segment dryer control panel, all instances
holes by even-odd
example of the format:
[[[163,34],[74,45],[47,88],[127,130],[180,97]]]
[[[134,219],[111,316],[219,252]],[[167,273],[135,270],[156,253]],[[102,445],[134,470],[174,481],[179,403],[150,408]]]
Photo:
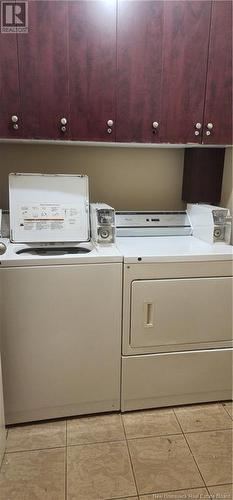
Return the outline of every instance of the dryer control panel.
[[[192,230],[188,214],[184,211],[153,211],[149,212],[139,211],[116,211],[116,232],[117,236],[170,236],[174,235],[179,236],[192,235]]]

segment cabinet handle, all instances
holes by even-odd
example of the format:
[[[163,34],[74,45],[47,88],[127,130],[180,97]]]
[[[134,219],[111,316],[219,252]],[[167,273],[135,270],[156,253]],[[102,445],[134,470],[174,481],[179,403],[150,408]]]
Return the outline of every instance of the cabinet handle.
[[[152,124],[152,126],[155,130],[156,129],[159,127],[159,123],[156,121],[155,120]]]
[[[153,303],[152,303],[149,302],[144,304],[145,310],[144,322],[144,326],[147,328],[149,327],[153,327]]]
[[[207,123],[207,128],[208,130],[212,130],[214,127],[213,123]]]
[[[195,126],[196,129],[199,130],[201,129],[202,125],[201,123],[197,122]],[[197,135],[197,134],[196,133],[196,135]]]
[[[64,117],[60,119],[61,127],[61,132],[65,133],[67,131],[67,127],[66,126],[68,121],[66,121],[68,120]]]
[[[111,119],[110,118],[107,122],[108,127],[112,127],[114,124],[113,120]]]
[[[12,115],[11,117],[12,125],[14,130],[18,130],[19,128],[19,126],[17,122],[18,122],[18,116],[16,115]]]
[[[62,125],[66,125],[67,124],[67,120],[64,116],[63,118],[61,118],[60,122]]]

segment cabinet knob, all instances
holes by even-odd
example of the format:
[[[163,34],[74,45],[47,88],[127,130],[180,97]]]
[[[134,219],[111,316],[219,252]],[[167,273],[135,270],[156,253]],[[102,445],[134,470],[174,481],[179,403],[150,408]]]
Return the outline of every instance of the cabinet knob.
[[[18,116],[16,115],[12,115],[11,120],[13,123],[17,123],[18,121]]]
[[[13,125],[13,129],[16,130],[20,129],[19,128],[18,124],[14,123]]]
[[[65,133],[67,129],[64,125],[63,127],[62,125],[61,130],[64,134]]]
[[[200,133],[198,130],[195,130],[195,136],[198,136]]]
[[[66,125],[67,124],[67,120],[64,116],[63,119],[62,117],[60,121],[62,125]]]
[[[114,123],[112,119],[109,119],[107,122],[108,127],[112,127]]]
[[[200,130],[202,126],[202,124],[198,122],[197,122],[195,126],[196,129]]]
[[[112,129],[110,128],[107,129],[108,134],[111,134],[112,133]]]
[[[155,130],[156,129],[159,127],[159,123],[156,121],[155,120],[152,124],[152,126]]]
[[[211,134],[211,133],[208,129],[206,132],[207,137],[208,136],[212,135]]]
[[[214,126],[213,127],[213,123],[208,123],[207,125],[207,129],[210,130],[212,130]],[[209,135],[209,134],[208,133],[208,135]]]

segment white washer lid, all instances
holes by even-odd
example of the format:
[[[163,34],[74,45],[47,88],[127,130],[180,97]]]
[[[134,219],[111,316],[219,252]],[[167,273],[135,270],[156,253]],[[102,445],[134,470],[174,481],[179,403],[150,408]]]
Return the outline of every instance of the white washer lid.
[[[19,243],[36,242],[68,242],[87,241],[89,237],[89,204],[88,177],[84,175],[40,174],[19,173],[9,174],[10,223],[10,233],[11,241]]]

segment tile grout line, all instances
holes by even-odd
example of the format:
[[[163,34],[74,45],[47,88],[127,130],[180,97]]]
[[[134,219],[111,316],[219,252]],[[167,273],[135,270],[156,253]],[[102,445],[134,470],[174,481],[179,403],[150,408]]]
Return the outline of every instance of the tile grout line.
[[[144,493],[139,496],[144,497],[145,497],[149,495],[155,495],[169,493],[186,491],[187,489],[188,488],[183,488],[181,489],[161,491],[152,492],[148,493]],[[208,492],[208,487],[204,485],[201,486],[189,487],[188,490],[194,490],[206,488]],[[232,483],[223,483],[225,484],[217,485],[212,485],[209,487],[232,485]],[[121,498],[125,498],[126,497],[122,497],[119,499],[115,499],[117,500],[121,500]],[[106,499],[109,500],[116,500],[114,499]],[[128,498],[127,496],[126,498]]]
[[[181,433],[186,434],[197,434],[209,432],[221,432],[227,430],[232,430],[232,425],[229,427],[225,427],[216,429],[212,428],[203,430],[187,431],[184,431]]]
[[[136,479],[135,470],[134,472],[133,464],[132,460],[128,443],[127,436],[125,428],[124,421],[121,413],[120,415],[121,421],[123,428],[126,444],[129,458],[131,466],[132,472],[133,477],[136,490],[136,495],[139,499],[139,493],[137,484]]]
[[[224,484],[212,485],[207,486],[207,490],[209,494],[211,499],[215,499],[217,498],[215,494],[214,495],[213,497],[211,494],[209,488],[223,486],[233,486],[233,483],[222,483]]]
[[[206,483],[199,467],[196,459],[189,444],[185,434],[183,434],[184,436],[184,438],[190,451],[192,456],[197,468],[204,483],[204,485],[207,489],[207,485]]]
[[[228,485],[232,486],[232,483],[223,483],[225,484],[212,485],[206,486],[206,488],[210,497],[210,500],[215,500],[213,499],[221,498],[219,497],[214,494],[214,495],[213,497],[209,489],[209,488],[217,486],[217,487],[220,486],[228,486]]]
[[[103,500],[128,500],[136,498],[138,500],[139,500],[139,498],[137,494],[136,492],[136,494],[125,497],[126,496],[122,497],[123,496],[119,497],[113,497],[105,499]]]
[[[40,451],[48,451],[53,450],[62,449],[66,448],[66,445],[63,445],[59,446],[54,446],[50,447],[36,448],[30,449],[18,450],[10,451],[6,449],[5,454],[10,455],[18,453],[24,453]]]
[[[2,469],[2,468],[4,460],[5,460],[6,456],[6,448],[7,444],[8,432],[9,432],[7,428],[6,429],[6,441],[5,448],[3,454],[2,459],[0,463],[0,474]]]
[[[180,431],[182,432],[174,432],[166,434],[155,434],[141,435],[125,438],[129,441],[139,439],[146,439],[152,437],[165,437],[170,436],[177,435],[177,436],[185,433],[184,431]],[[232,430],[232,426],[228,427],[225,427],[218,429],[198,430],[192,431],[187,431],[186,433],[189,434],[193,434],[211,432],[221,432],[227,430]],[[71,446],[77,446],[75,445],[68,445]]]
[[[184,432],[180,422],[177,416],[174,408],[172,408],[172,411],[175,418],[177,422],[182,434],[184,434]]]
[[[5,454],[11,454],[22,453],[38,451],[50,451],[48,450],[67,448],[81,446],[87,446],[97,444],[115,443],[124,442],[126,441],[125,434],[123,439],[113,439],[101,441],[93,441],[82,443],[68,444],[67,439],[67,423],[66,426],[66,437],[65,444],[63,445],[58,446],[54,446],[39,448],[32,448],[15,450],[11,451],[6,449]]]
[[[131,437],[126,437],[125,435],[124,439],[112,439],[101,441],[93,441],[82,443],[69,444],[67,448],[78,446],[84,446],[96,444],[102,444],[110,442],[113,443],[128,441],[131,441],[139,439],[148,439],[152,437],[160,437],[177,436],[181,434],[183,432],[171,432],[173,433],[165,434],[152,434],[135,436]],[[223,429],[219,429],[222,430],[231,430],[231,428],[225,428]],[[192,433],[198,432],[200,431],[195,431]],[[201,432],[205,432],[207,431],[203,431]]]
[[[209,494],[211,500],[215,498],[211,495],[209,488],[208,487],[208,486],[206,486],[208,494]]]
[[[137,498],[135,499],[138,500],[139,500],[139,498],[137,494],[136,492],[136,494],[125,497],[126,496],[122,497],[123,496],[119,497],[113,497],[105,499],[103,500],[129,500]]]
[[[227,411],[226,412],[227,415],[230,419],[229,428],[228,425],[224,427],[216,429],[215,427],[214,429],[208,428],[210,429],[206,429],[190,430],[192,431],[186,430],[188,431],[183,430],[182,426],[176,413],[176,409],[180,407],[173,407],[172,410],[178,422],[180,427],[183,434],[190,434],[199,433],[212,432],[216,432],[226,430],[232,430],[232,425],[233,425],[231,421],[232,420],[231,417]],[[225,411],[224,412],[225,414]]]
[[[47,451],[57,449],[61,449],[66,447],[69,448],[80,446],[88,446],[97,444],[116,443],[128,441],[132,441],[140,439],[146,439],[164,437],[174,436],[185,435],[185,433],[182,429],[180,424],[178,420],[178,423],[181,429],[181,432],[175,432],[167,434],[155,434],[143,435],[139,436],[127,437],[125,431],[124,427],[123,425],[124,433],[124,439],[112,439],[101,441],[93,441],[82,443],[67,444],[67,436],[66,439],[66,443],[65,445],[45,447],[41,448],[32,448],[15,450],[11,451],[6,449],[5,454],[9,455],[17,453],[22,453],[38,451]],[[213,429],[193,431],[187,431],[186,434],[191,434],[213,432],[220,432],[228,430],[232,430],[232,427],[226,427],[221,429]]]
[[[232,421],[233,419],[233,414],[231,415],[226,408],[226,403],[225,406],[223,402],[222,405],[222,406],[227,415],[231,418]]]
[[[169,490],[163,491],[165,490],[147,493],[144,493],[140,495],[142,497],[150,495],[158,495],[162,494],[178,492],[179,493],[188,489],[186,488],[181,488],[183,489]],[[206,487],[202,485],[202,486],[189,487],[188,490],[193,490],[202,489]],[[111,500],[110,498],[109,500]]]
[[[212,487],[217,487],[222,486],[233,485],[233,482],[226,482],[228,483],[214,484],[208,485],[207,488]]]
[[[111,442],[111,443],[115,443],[124,442],[126,440],[125,437],[124,438],[116,439],[112,439],[100,441],[93,441],[81,443],[68,444],[67,447],[69,448],[77,446],[86,446],[96,444],[105,444]]]
[[[176,414],[175,410],[173,408],[173,412],[178,423],[182,431],[183,436],[188,447],[190,451],[197,468],[198,471],[203,481],[205,487],[207,488],[207,486],[203,476],[201,472],[197,462],[189,444],[185,434],[183,431],[182,427]],[[203,432],[205,432],[204,430]]]

